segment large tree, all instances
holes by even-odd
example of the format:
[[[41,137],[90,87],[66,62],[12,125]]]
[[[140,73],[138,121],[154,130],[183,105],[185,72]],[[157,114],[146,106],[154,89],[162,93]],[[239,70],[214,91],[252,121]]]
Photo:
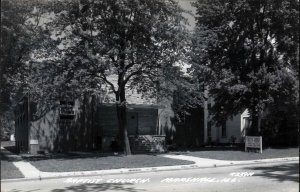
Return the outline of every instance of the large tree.
[[[38,1],[25,1],[17,0],[13,1],[1,0],[1,46],[0,53],[1,57],[0,64],[0,108],[1,130],[1,134],[4,129],[11,133],[12,126],[8,126],[13,124],[13,106],[19,98],[17,93],[20,93],[19,97],[25,89],[24,89],[28,75],[27,71],[29,66],[26,64],[30,58],[30,54],[33,49],[37,49],[39,46],[39,41],[42,37],[38,30],[37,26],[28,25],[28,20],[39,18],[39,14],[33,10],[33,6],[37,5]]]
[[[56,49],[45,49],[46,53],[56,57],[50,61],[46,61],[57,68],[67,82],[74,85],[83,84],[93,90],[101,90],[101,86],[105,84],[108,85],[115,98],[119,129],[118,139],[120,145],[124,150],[125,154],[131,154],[127,132],[126,111],[126,90],[134,89],[146,96],[157,98],[159,94],[160,80],[163,74],[164,69],[174,65],[174,63],[180,59],[181,50],[185,45],[185,20],[182,15],[183,11],[174,0],[120,0],[112,1],[108,0],[98,1],[92,1],[82,0],[80,1],[57,1],[56,5],[60,10],[55,10],[55,18],[45,26],[50,32],[53,40],[57,45]],[[43,49],[36,53],[36,55],[43,58]]]
[[[299,1],[295,0],[280,0],[276,1],[268,0],[199,0],[194,5],[197,9],[195,37],[193,46],[195,52],[192,58],[194,69],[203,69],[209,72],[209,75],[204,75],[210,79],[209,87],[210,93],[215,100],[214,111],[215,119],[220,123],[226,119],[238,113],[247,108],[250,110],[252,117],[252,127],[256,135],[260,130],[261,118],[264,110],[269,107],[278,104],[282,100],[289,102],[294,102],[297,98],[297,93],[298,85],[297,81],[298,71],[299,31]],[[204,77],[199,75],[196,70],[196,77]]]

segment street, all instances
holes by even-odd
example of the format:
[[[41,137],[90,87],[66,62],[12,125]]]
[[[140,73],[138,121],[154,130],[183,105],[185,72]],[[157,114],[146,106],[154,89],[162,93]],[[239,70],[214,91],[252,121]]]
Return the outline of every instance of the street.
[[[101,191],[125,191],[129,192],[150,191],[156,192],[163,191],[186,191],[193,192],[218,191],[243,192],[252,191],[299,192],[299,161],[290,161],[288,162],[262,164],[257,164],[238,166],[217,167],[209,168],[168,171],[112,175],[81,177],[69,177],[53,179],[46,179],[38,181],[27,181],[5,182],[1,182],[1,191],[6,192],[25,192],[40,191],[63,192],[71,191],[78,192]]]

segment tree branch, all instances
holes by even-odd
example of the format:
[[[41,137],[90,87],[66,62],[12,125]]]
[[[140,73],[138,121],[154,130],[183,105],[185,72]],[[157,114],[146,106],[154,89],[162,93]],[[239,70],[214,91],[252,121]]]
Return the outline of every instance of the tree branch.
[[[131,77],[140,73],[142,73],[142,70],[138,70],[138,71],[133,72],[126,77],[124,81],[124,85],[125,84],[129,81]]]
[[[107,79],[105,75],[102,74],[98,76],[108,84],[110,85],[114,93],[117,94],[117,92],[114,85],[112,85],[114,84],[107,80]]]

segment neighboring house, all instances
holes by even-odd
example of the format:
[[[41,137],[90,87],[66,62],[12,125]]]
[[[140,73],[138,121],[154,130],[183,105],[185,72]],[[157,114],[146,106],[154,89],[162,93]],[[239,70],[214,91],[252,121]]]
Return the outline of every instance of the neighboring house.
[[[201,106],[187,110],[188,114],[180,113],[182,114],[176,114],[180,116],[180,120],[176,119],[174,111],[169,108],[164,109],[168,112],[163,113],[165,117],[161,119],[160,123],[163,127],[163,132],[166,136],[166,141],[167,145],[174,145],[174,147],[195,148],[207,145],[214,144],[227,144],[231,142],[232,137],[236,138],[235,139],[235,143],[243,143],[246,135],[251,126],[250,114],[249,114],[248,110],[244,110],[244,112],[236,115],[229,119],[221,126],[216,126],[212,120],[212,116],[210,114],[211,107],[213,104],[213,99],[209,97],[208,101]]]
[[[247,109],[243,113],[239,114],[236,115],[231,118],[230,118],[220,126],[215,126],[213,120],[212,122],[211,117],[208,118],[207,125],[207,142],[209,143],[213,143],[217,144],[219,143],[224,144],[233,142],[238,143],[242,143],[244,142],[244,138],[249,130],[251,126],[250,115]]]

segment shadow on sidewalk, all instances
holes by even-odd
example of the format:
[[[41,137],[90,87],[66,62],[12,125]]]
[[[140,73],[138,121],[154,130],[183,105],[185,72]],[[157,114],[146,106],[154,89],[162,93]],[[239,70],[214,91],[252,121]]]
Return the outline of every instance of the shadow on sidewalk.
[[[53,192],[70,192],[68,191],[76,192],[85,192],[104,191],[120,191],[133,192],[137,192],[146,191],[143,189],[138,189],[134,188],[132,183],[126,183],[122,184],[118,183],[101,183],[97,184],[84,184],[73,186],[66,187],[62,189],[54,189],[50,191]],[[9,192],[21,192],[20,190],[12,189],[14,190],[10,190]]]
[[[50,192],[67,192],[65,191],[81,192],[102,191],[109,191],[107,190],[114,191],[119,191],[134,192],[145,191],[141,189],[137,189],[132,186],[134,184],[130,183],[119,184],[115,183],[101,183],[97,184],[82,184],[80,185],[67,187],[63,189],[55,189]]]
[[[259,176],[274,180],[282,182],[287,181],[299,182],[299,163],[291,163],[284,165],[280,165],[272,167],[268,166],[260,166],[250,167],[244,168],[248,170],[253,170],[260,171],[259,173],[255,174],[255,176]]]

